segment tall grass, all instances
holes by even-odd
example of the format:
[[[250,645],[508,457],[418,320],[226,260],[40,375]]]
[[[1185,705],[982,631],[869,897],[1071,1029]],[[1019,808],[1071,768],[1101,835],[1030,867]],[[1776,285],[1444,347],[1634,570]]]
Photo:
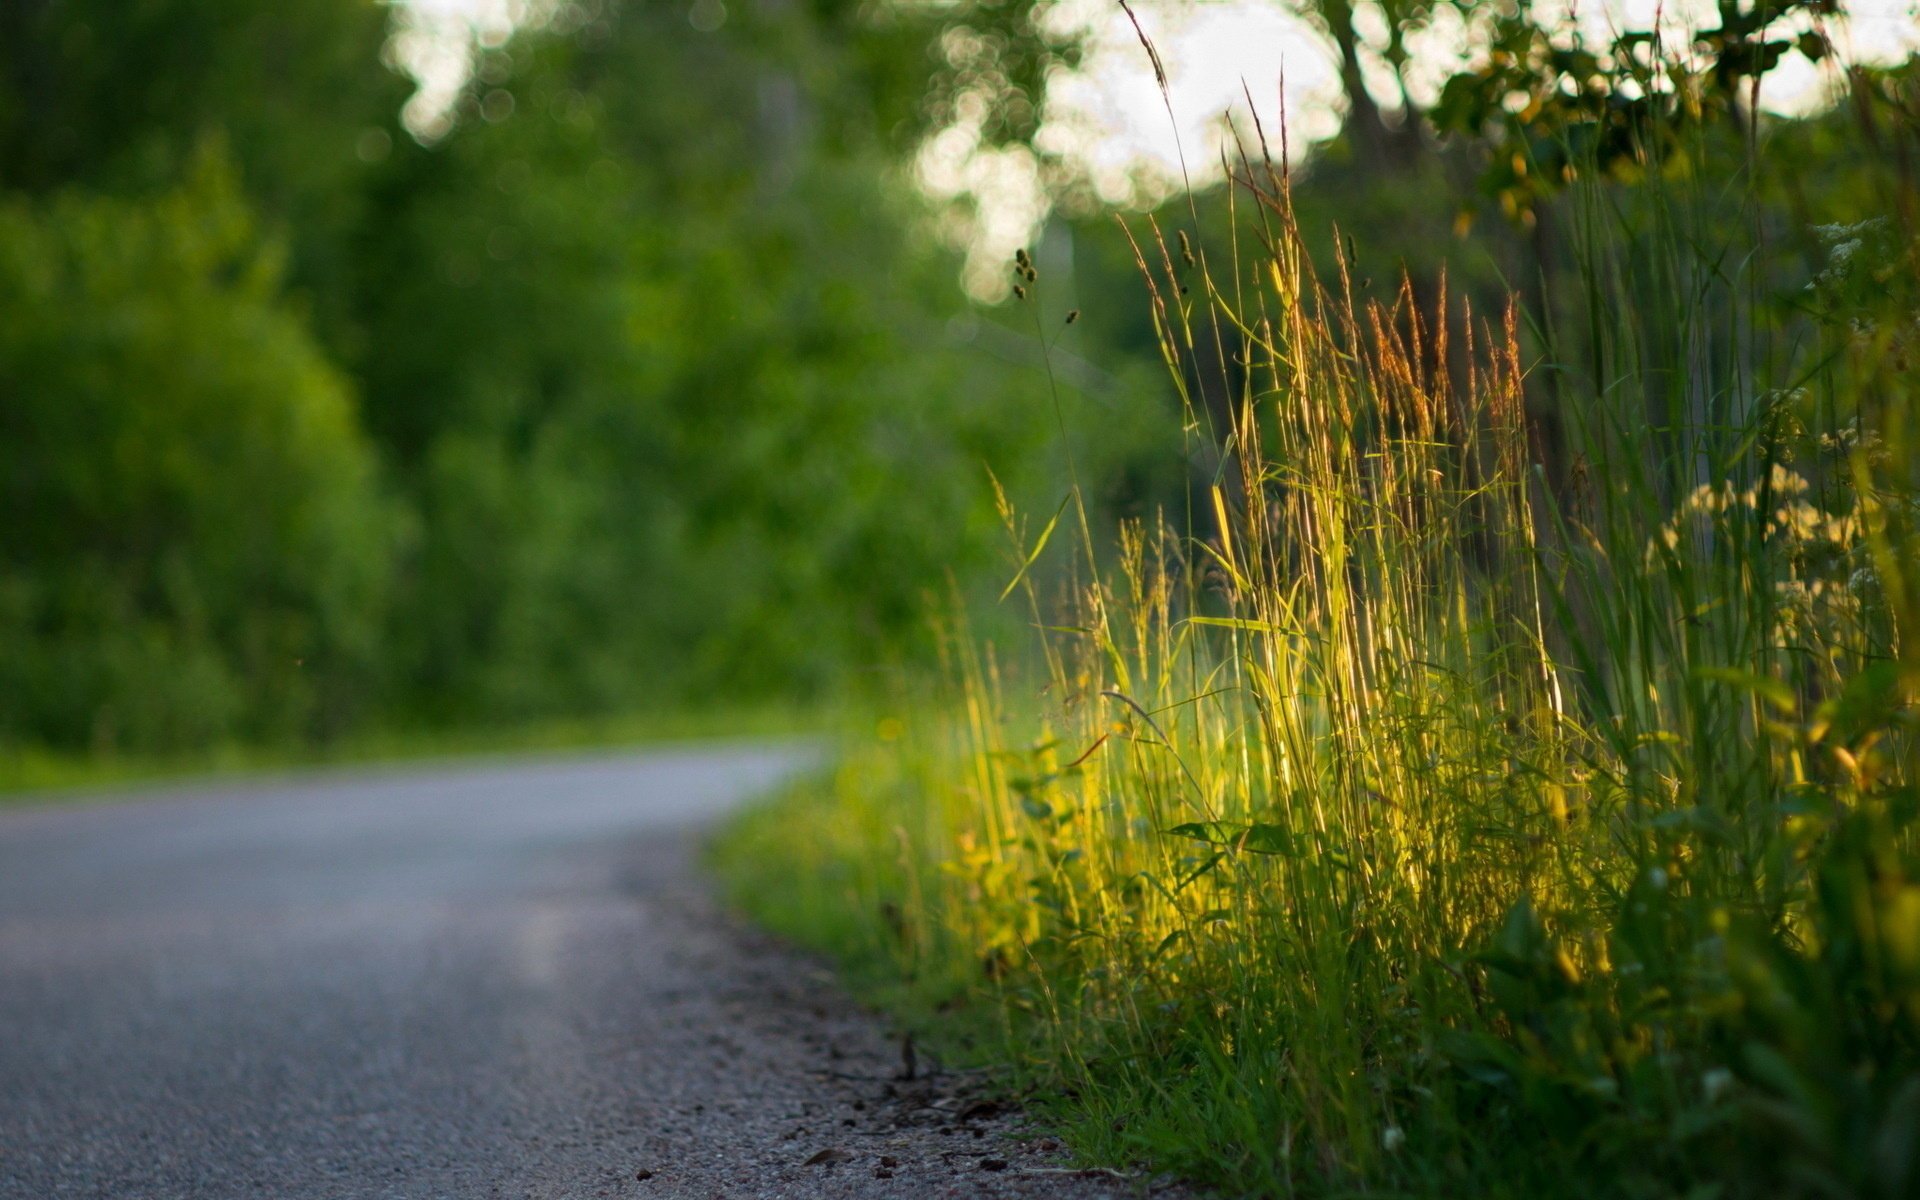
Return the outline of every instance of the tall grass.
[[[745,891],[780,922],[889,965],[930,1004],[972,996],[999,1014],[999,1045],[1080,1152],[1259,1194],[1894,1196],[1920,1195],[1920,839],[1916,839],[1913,381],[1901,362],[1913,337],[1913,233],[1892,223],[1829,234],[1878,247],[1831,254],[1800,310],[1783,318],[1761,301],[1780,281],[1744,199],[1587,185],[1566,206],[1581,291],[1550,312],[1474,313],[1400,292],[1367,300],[1341,260],[1320,279],[1294,221],[1287,178],[1256,150],[1236,170],[1238,242],[1231,269],[1143,228],[1138,257],[1172,380],[1185,396],[1211,362],[1232,401],[1224,430],[1191,407],[1187,436],[1220,446],[1222,466],[1187,517],[1126,527],[1113,548],[1084,543],[1058,588],[1017,576],[1037,634],[1031,658],[976,643],[959,617],[944,631],[951,677],[943,698],[844,763],[835,779],[740,829],[725,853]],[[1007,512],[1020,564],[1047,540]],[[1849,273],[1867,261],[1897,273],[1862,292]],[[1552,441],[1529,415],[1544,404],[1563,418]],[[761,871],[778,854],[794,873],[770,884]]]

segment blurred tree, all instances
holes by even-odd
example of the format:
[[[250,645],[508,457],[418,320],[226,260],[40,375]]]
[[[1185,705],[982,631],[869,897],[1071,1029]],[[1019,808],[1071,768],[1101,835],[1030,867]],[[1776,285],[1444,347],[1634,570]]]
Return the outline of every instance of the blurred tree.
[[[356,222],[366,174],[399,136],[398,115],[411,83],[380,65],[390,6],[375,0],[9,0],[0,6],[0,189],[39,195],[74,186],[131,196],[171,187],[180,179],[205,137],[218,134],[229,148],[256,212],[289,247],[291,282],[309,295],[329,343],[347,335],[348,315],[337,307],[347,266],[340,246]]]
[[[423,511],[422,542],[407,564],[396,634],[416,703],[441,718],[656,703],[689,693],[735,696],[826,687],[898,653],[916,628],[922,595],[950,572],[969,579],[995,545],[985,463],[1021,483],[1053,430],[1038,371],[1015,371],[950,340],[949,323],[964,311],[945,256],[930,247],[885,147],[918,95],[879,66],[906,35],[898,25],[868,26],[851,5],[759,5],[717,16],[676,6],[606,5],[484,52],[451,134],[434,147],[402,147],[383,171],[355,257],[361,268],[355,305],[370,335],[353,365],[364,384],[366,418]]]
[[[380,62],[385,10],[363,0],[23,1],[0,10],[0,299],[25,316],[0,333],[0,429],[7,501],[34,517],[0,538],[0,630],[24,650],[0,667],[0,739],[143,748],[325,733],[350,723],[479,720],[825,689],[909,651],[928,589],[978,585],[1000,541],[985,466],[1034,506],[1056,503],[1058,435],[1031,338],[1008,364],[971,339],[985,324],[966,308],[900,168],[937,106],[925,91],[953,14],[837,0],[553,5],[504,43],[476,46],[472,80],[424,144],[395,124],[404,83]],[[1089,440],[1116,447],[1146,418],[1129,415]]]
[[[102,750],[199,746],[228,737],[268,738],[325,734],[355,719],[369,697],[396,516],[376,491],[373,458],[355,423],[350,391],[280,295],[280,255],[260,237],[219,153],[204,154],[186,186],[143,201],[72,197],[0,204],[0,407],[0,504],[9,515],[0,550],[0,659],[0,738]]]

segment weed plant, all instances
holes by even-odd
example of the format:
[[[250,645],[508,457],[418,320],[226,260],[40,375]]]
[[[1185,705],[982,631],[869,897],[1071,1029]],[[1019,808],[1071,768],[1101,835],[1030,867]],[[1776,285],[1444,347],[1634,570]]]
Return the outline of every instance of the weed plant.
[[[1225,430],[1189,400],[1188,451],[1218,446],[1220,466],[1187,515],[1126,527],[1112,546],[1083,532],[1058,585],[1035,580],[1061,516],[1036,532],[1008,510],[1020,597],[1037,631],[1031,667],[947,624],[947,690],[812,787],[736,829],[721,856],[750,904],[785,928],[828,941],[907,984],[924,1014],[969,1004],[997,1015],[990,1052],[1012,1062],[1043,1113],[1091,1161],[1148,1164],[1247,1195],[1920,1196],[1920,848],[1913,697],[1920,678],[1914,545],[1915,237],[1895,219],[1825,231],[1817,274],[1782,307],[1783,270],[1746,190],[1710,191],[1675,160],[1632,189],[1593,181],[1565,197],[1580,290],[1551,312],[1480,314],[1361,286],[1344,267],[1321,279],[1305,255],[1285,176],[1256,146],[1236,165],[1235,260],[1224,266],[1143,224],[1136,249],[1171,379],[1185,398],[1209,362],[1233,401]],[[1544,405],[1560,417],[1551,438],[1531,416]],[[1045,287],[1022,257],[1022,289]]]

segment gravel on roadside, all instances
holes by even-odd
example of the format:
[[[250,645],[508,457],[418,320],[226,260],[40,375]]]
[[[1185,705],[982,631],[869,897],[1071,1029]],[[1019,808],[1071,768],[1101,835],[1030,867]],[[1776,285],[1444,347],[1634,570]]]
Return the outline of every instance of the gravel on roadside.
[[[1055,1140],[1027,1128],[1018,1111],[971,1074],[948,1072],[917,1054],[911,1076],[902,1045],[881,1018],[855,1005],[820,962],[724,914],[703,883],[664,873],[658,863],[635,875],[671,949],[668,971],[687,980],[686,987],[663,989],[646,1029],[635,1031],[640,1043],[674,1050],[652,1061],[687,1072],[679,1083],[637,1089],[660,1097],[644,1155],[607,1195],[716,1198],[1009,1197],[1060,1200],[1174,1195],[1182,1190],[1162,1180],[1073,1166]]]

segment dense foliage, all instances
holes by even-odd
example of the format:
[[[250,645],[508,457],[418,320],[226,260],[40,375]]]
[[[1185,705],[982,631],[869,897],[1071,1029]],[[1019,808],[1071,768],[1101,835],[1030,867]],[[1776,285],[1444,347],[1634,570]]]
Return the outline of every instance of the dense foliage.
[[[925,592],[972,583],[994,535],[988,463],[1021,495],[1055,448],[1037,360],[1008,365],[955,333],[977,328],[895,167],[927,75],[913,66],[935,25],[875,18],[858,5],[744,6],[716,28],[674,5],[560,5],[504,42],[477,46],[473,80],[425,145],[399,125],[405,82],[382,63],[388,12],[362,0],[166,0],[133,9],[93,0],[27,0],[0,15],[0,479],[10,515],[0,542],[0,742],[102,752],[328,737],[358,729],[817,695],[913,653]]]
[[[235,731],[258,738],[339,727],[365,699],[375,674],[398,514],[378,489],[374,452],[357,424],[350,385],[317,345],[306,320],[283,298],[280,262],[260,245],[249,211],[213,157],[182,188],[139,203],[72,193],[34,207],[15,199],[0,211],[0,415],[0,501],[11,515],[0,551],[0,683],[0,736],[94,746],[190,747]]]

